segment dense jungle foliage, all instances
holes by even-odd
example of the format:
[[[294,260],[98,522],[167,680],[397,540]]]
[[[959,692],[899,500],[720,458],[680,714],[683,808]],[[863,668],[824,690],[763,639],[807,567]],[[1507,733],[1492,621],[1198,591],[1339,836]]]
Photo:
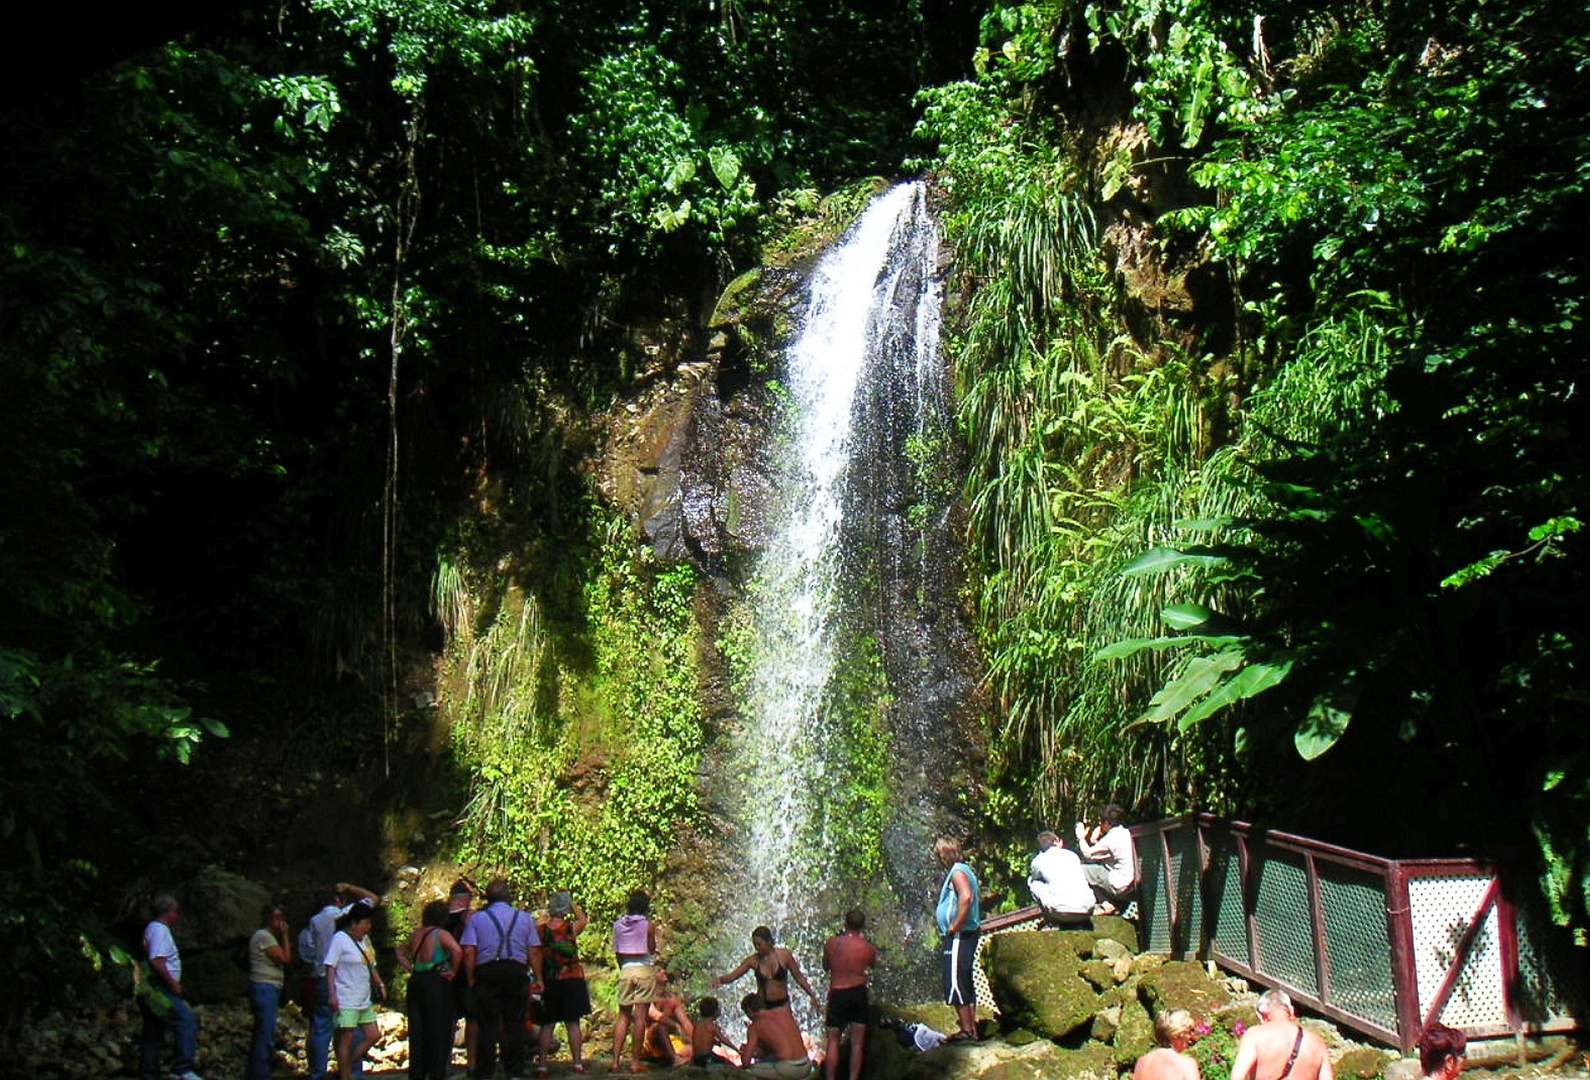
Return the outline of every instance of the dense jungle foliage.
[[[1590,170],[1590,13],[1570,1],[1262,4],[1230,0],[901,1],[881,4],[298,0],[189,22],[167,15],[6,96],[0,119],[11,152],[0,166],[0,707],[12,748],[0,765],[0,909],[21,1003],[61,993],[100,966],[103,935],[83,915],[128,857],[93,842],[94,822],[160,810],[140,774],[292,726],[343,766],[390,770],[423,722],[406,674],[439,655],[470,852],[569,874],[547,837],[581,799],[572,754],[624,744],[576,830],[609,892],[652,880],[691,813],[702,722],[689,697],[691,572],[642,560],[586,478],[596,415],[650,382],[659,325],[691,349],[720,289],[833,190],[861,176],[926,172],[940,185],[954,262],[953,336],[976,616],[996,703],[983,837],[991,850],[1102,797],[1130,803],[1141,817],[1202,807],[1297,826],[1393,855],[1469,849],[1501,857],[1580,933],[1590,923],[1583,532],[1584,229]],[[631,812],[663,830],[639,845],[615,840]],[[514,768],[493,738],[523,747],[539,771]],[[179,852],[136,852],[157,881]]]

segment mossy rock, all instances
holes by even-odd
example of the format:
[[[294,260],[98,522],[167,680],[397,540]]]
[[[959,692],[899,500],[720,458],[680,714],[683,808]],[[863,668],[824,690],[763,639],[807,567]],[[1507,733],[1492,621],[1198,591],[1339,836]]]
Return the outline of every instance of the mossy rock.
[[[1052,932],[1030,932],[997,935],[985,947],[989,981],[996,1004],[1007,1023],[1028,1028],[1043,1037],[1058,1041],[1092,1020],[1100,1005],[1098,992],[1078,974],[1079,963],[1071,944],[1060,939],[1065,935]]]
[[[1164,1010],[1181,1009],[1190,1013],[1195,1021],[1208,1022],[1231,1001],[1231,994],[1222,984],[1210,978],[1199,963],[1186,961],[1171,961],[1142,976],[1138,988],[1140,997],[1154,1017]]]
[[[1334,1065],[1335,1075],[1344,1079],[1356,1076],[1365,1080],[1374,1080],[1384,1075],[1389,1058],[1383,1051],[1370,1047],[1360,1047],[1346,1052]]]
[[[886,1018],[898,1024],[921,1023],[940,1032],[952,1033],[958,1028],[958,1018],[954,1008],[943,1004],[923,1003],[919,1004],[880,1006],[878,1010],[880,1017]]]
[[[1028,1045],[1038,1040],[1042,1037],[1024,1027],[1018,1027],[1003,1034],[1002,1037],[1007,1044],[1017,1047]]]
[[[1079,974],[1097,990],[1102,992],[1115,986],[1114,970],[1111,965],[1100,960],[1090,960],[1080,965]]]
[[[1120,1017],[1112,1044],[1116,1061],[1122,1066],[1129,1066],[1155,1046],[1155,1040],[1152,1019],[1144,1005],[1135,998],[1123,1003],[1120,1010]]]
[[[1115,1056],[1110,1047],[1095,1042],[1091,1042],[1078,1049],[1063,1049],[1043,1075],[1058,1080],[1115,1080],[1118,1071]]]
[[[1112,940],[1124,945],[1131,954],[1139,953],[1140,945],[1137,929],[1134,924],[1120,916],[1100,915],[1092,918],[1093,930],[1096,938]]]
[[[941,1049],[923,1053],[900,1044],[893,1030],[874,1030],[869,1033],[862,1076],[866,1080],[943,1080],[956,1072],[956,1058],[954,1049]],[[725,1070],[718,1070],[719,1077],[726,1075]]]
[[[1119,1003],[1111,1007],[1103,1008],[1095,1015],[1091,1030],[1091,1038],[1101,1043],[1112,1043],[1120,1023],[1122,1012],[1122,1007]]]

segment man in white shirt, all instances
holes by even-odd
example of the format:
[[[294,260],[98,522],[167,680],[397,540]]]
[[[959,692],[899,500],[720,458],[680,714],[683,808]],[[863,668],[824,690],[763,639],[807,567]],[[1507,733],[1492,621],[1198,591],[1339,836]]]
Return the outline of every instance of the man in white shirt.
[[[1075,828],[1085,875],[1096,896],[1102,913],[1114,913],[1137,885],[1137,869],[1134,844],[1129,830],[1120,823],[1121,807],[1107,803],[1095,812],[1095,825],[1087,829],[1080,821]]]
[[[1046,831],[1037,836],[1039,851],[1030,863],[1029,884],[1033,897],[1048,916],[1086,916],[1096,901],[1077,853],[1066,848],[1055,833]]]
[[[310,1028],[305,1050],[309,1080],[326,1080],[328,1062],[334,1027],[334,1020],[326,978],[325,957],[336,931],[336,921],[360,900],[375,909],[382,902],[377,894],[350,883],[337,882],[327,895],[325,905],[310,920],[305,930],[300,936],[300,955],[313,964],[312,975],[317,981],[316,1005],[310,1010]]]
[[[152,920],[145,928],[143,942],[155,990],[164,996],[170,1008],[152,1009],[141,997],[138,1002],[143,1024],[140,1046],[140,1073],[143,1080],[155,1080],[166,1032],[170,1031],[175,1037],[176,1054],[171,1065],[171,1080],[202,1080],[194,1070],[197,1047],[198,1023],[195,1015],[182,996],[182,972],[181,957],[171,930],[180,913],[176,897],[165,892],[156,896],[151,905]]]

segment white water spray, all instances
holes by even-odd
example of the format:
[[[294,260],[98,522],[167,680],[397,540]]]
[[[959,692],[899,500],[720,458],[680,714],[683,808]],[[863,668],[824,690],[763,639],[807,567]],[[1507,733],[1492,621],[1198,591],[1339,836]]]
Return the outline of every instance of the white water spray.
[[[939,342],[940,285],[937,279],[938,242],[921,184],[905,184],[876,198],[843,241],[824,256],[809,280],[806,309],[785,358],[791,429],[782,493],[784,510],[758,568],[753,609],[756,659],[732,781],[743,804],[743,859],[717,949],[724,958],[746,955],[750,927],[765,922],[809,967],[817,964],[822,940],[835,929],[833,911],[815,911],[818,891],[830,885],[840,848],[850,839],[828,831],[819,793],[833,788],[847,764],[833,749],[839,738],[823,714],[837,662],[835,628],[845,601],[864,591],[846,576],[862,561],[844,551],[846,504],[855,505],[859,447],[903,461],[901,441],[927,423],[944,423]],[[878,439],[856,425],[875,411],[879,390],[857,391],[866,379],[911,385],[882,387],[884,398],[907,394],[905,421],[916,430]]]

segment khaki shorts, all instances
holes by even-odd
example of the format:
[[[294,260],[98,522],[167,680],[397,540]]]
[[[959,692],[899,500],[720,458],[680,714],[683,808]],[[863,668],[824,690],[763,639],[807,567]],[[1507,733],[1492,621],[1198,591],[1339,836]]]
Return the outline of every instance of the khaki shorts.
[[[772,1080],[801,1080],[814,1074],[815,1070],[809,1060],[796,1061],[760,1062],[743,1071],[750,1077],[768,1078]]]
[[[656,967],[649,965],[634,964],[620,968],[618,980],[617,1005],[622,1006],[649,1004],[659,999],[661,986]]]

